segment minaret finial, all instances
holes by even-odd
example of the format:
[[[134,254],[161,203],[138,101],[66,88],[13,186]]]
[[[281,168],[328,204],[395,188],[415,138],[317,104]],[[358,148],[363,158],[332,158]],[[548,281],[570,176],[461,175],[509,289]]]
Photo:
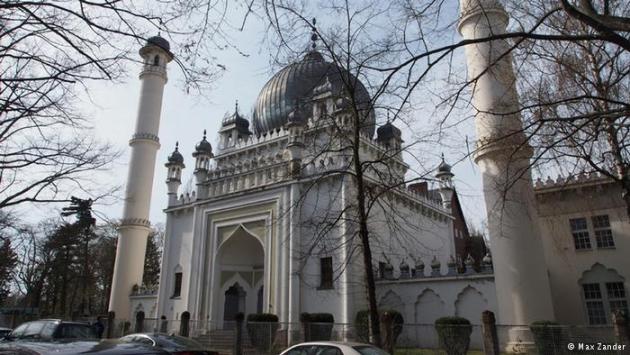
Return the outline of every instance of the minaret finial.
[[[204,129],[203,134],[203,140],[206,140],[206,132],[207,134],[206,129]]]
[[[175,151],[178,151],[179,142],[177,140],[175,146]]]
[[[238,99],[236,99],[235,102],[235,113],[238,113]]]
[[[318,39],[317,31],[315,25],[316,27],[316,18],[313,18],[311,28],[312,32],[311,39],[312,44],[311,45],[312,50],[315,50],[317,45],[316,46],[316,42]]]

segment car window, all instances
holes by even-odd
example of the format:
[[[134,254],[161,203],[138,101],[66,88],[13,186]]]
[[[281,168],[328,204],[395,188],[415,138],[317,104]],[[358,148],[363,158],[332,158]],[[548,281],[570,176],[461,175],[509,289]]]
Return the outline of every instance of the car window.
[[[343,355],[340,349],[336,347],[332,346],[318,346],[314,349],[313,354],[316,355]]]
[[[312,355],[311,351],[313,347],[314,346],[299,346],[297,347],[292,349],[286,353],[284,354],[287,355]]]
[[[84,339],[95,338],[94,332],[92,327],[88,325],[76,324],[62,324],[61,327],[60,338],[67,339]]]
[[[150,346],[154,346],[154,341],[150,338],[146,336],[134,336],[133,338],[133,342],[139,343]]]
[[[353,349],[358,351],[360,354],[365,355],[389,355],[388,353],[378,348],[371,346],[366,345],[364,346],[354,346]]]
[[[57,327],[57,323],[55,322],[47,322],[43,327],[40,333],[41,337],[49,339],[52,338],[55,331]]]

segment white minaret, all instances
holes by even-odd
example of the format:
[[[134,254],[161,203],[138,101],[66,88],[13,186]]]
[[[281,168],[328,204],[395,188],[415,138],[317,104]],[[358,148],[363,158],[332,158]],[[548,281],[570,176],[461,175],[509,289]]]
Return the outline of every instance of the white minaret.
[[[488,210],[488,222],[498,302],[498,323],[509,325],[528,325],[535,320],[554,320],[554,315],[546,264],[535,210],[529,164],[533,149],[525,142],[520,115],[511,56],[507,53],[510,45],[504,40],[495,40],[465,46],[469,79],[474,80],[473,103],[476,113],[475,121],[478,144],[474,158],[482,173],[485,202]],[[496,0],[461,0],[459,31],[465,39],[486,38],[490,36],[505,33],[509,18],[502,5]],[[510,336],[512,341],[521,336],[515,330]]]
[[[140,49],[139,53],[145,63],[139,77],[142,82],[140,99],[135,131],[129,143],[131,152],[124,204],[123,216],[119,229],[119,234],[109,307],[109,312],[114,311],[117,319],[126,319],[131,316],[129,296],[133,286],[141,284],[147,239],[150,230],[149,213],[157,149],[160,147],[158,135],[164,87],[167,81],[167,63],[173,59],[168,41],[158,36],[148,38],[146,45]]]

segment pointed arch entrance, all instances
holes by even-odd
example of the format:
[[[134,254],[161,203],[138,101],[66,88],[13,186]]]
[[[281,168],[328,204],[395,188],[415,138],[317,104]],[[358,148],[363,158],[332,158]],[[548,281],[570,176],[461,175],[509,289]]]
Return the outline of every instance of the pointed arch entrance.
[[[230,327],[237,313],[251,314],[258,311],[264,301],[259,291],[263,289],[264,269],[265,259],[263,245],[258,237],[240,224],[233,232],[229,234],[219,246],[216,260],[220,283],[217,306],[218,306],[219,317],[223,322],[223,328]]]

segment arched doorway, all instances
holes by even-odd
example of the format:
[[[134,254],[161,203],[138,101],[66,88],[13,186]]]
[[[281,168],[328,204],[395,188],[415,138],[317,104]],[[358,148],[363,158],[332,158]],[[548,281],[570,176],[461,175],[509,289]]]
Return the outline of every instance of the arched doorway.
[[[216,305],[219,318],[223,321],[223,328],[230,327],[234,322],[235,315],[240,312],[245,315],[262,311],[266,305],[263,289],[264,282],[264,252],[262,242],[243,226],[239,225],[225,238],[218,251],[217,260],[217,278],[220,282],[220,286],[216,291],[217,300]]]
[[[246,298],[247,294],[245,290],[237,282],[230,287],[225,293],[224,312],[224,328],[230,328],[234,321],[237,313],[246,311]]]

